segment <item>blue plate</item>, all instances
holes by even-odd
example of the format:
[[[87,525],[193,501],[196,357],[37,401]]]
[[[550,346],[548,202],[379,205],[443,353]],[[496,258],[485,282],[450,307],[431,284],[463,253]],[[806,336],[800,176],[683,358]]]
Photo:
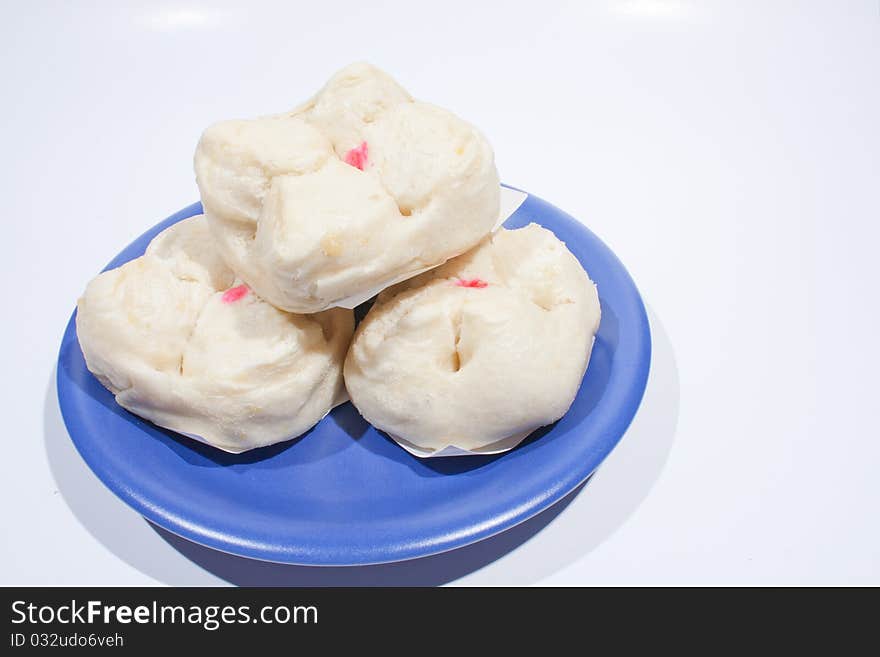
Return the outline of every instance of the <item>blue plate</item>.
[[[601,324],[583,384],[569,412],[558,422],[535,432],[515,449],[503,455],[422,459],[413,457],[364,421],[350,403],[338,407],[302,438],[238,455],[227,454],[157,427],[125,411],[87,370],[77,339],[73,317],[68,324],[60,349],[57,384],[62,415],[78,451],[95,474],[121,499],[151,521],[179,535],[212,548],[252,558],[305,565],[361,565],[411,559],[463,546],[511,527],[550,506],[587,478],[617,444],[636,412],[646,384],[651,352],[649,325],[640,295],[623,265],[593,233],[565,213],[532,195],[504,225],[513,229],[534,221],[553,231],[579,259],[598,286],[602,308]],[[112,269],[142,254],[152,237],[172,224],[202,211],[196,203],[161,222],[126,248],[107,266]]]

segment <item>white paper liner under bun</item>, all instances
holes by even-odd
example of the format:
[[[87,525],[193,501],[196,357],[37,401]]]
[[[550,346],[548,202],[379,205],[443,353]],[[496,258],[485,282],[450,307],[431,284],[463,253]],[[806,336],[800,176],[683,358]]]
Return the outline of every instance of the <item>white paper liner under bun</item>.
[[[503,453],[512,449],[535,431],[536,429],[520,433],[482,447],[471,450],[461,448],[455,445],[449,445],[437,450],[428,450],[415,445],[402,438],[386,433],[392,440],[409,453],[419,458],[429,458],[482,455],[493,455]]]

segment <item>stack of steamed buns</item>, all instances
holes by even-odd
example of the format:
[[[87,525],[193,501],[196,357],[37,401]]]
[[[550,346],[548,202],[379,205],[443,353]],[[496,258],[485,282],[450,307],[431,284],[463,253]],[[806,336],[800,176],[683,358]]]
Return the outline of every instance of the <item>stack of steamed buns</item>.
[[[205,130],[195,153],[195,172],[205,214],[183,220],[155,236],[144,255],[92,279],[78,304],[76,328],[87,366],[122,407],[158,425],[235,453],[288,440],[305,432],[348,398],[368,421],[399,442],[431,454],[452,445],[472,452],[525,435],[562,417],[572,403],[586,369],[601,315],[596,288],[578,261],[551,232],[535,224],[516,230],[498,229],[500,184],[491,147],[475,128],[448,111],[414,99],[386,73],[360,63],[338,72],[313,99],[289,112],[256,119],[220,122]],[[372,297],[379,295],[356,331],[350,301]]]

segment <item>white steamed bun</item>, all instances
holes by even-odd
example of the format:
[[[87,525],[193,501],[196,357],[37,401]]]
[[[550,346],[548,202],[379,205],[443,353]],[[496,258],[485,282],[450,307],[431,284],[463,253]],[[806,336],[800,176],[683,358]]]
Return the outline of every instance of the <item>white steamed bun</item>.
[[[203,206],[223,258],[239,277],[270,303],[289,312],[314,313],[413,275],[470,249],[493,229],[499,213],[499,180],[491,147],[476,129],[446,110],[413,99],[387,74],[367,64],[354,64],[337,73],[315,97],[290,113],[249,120],[228,120],[209,127],[199,140],[194,163]]]
[[[78,338],[89,369],[126,409],[161,426],[199,439],[230,452],[239,452],[287,440],[305,432],[345,397],[342,380],[342,364],[353,330],[353,312],[341,308],[310,316],[289,314],[271,306],[238,282],[216,252],[203,215],[180,222],[163,231],[150,243],[145,255],[92,279],[78,304],[76,323]]]
[[[598,292],[581,265],[552,232],[533,224],[518,230],[500,230],[470,251],[435,269],[383,291],[356,332],[345,363],[345,383],[353,403],[369,422],[395,437],[428,452],[453,445],[468,451],[483,448],[504,439],[524,435],[563,416],[571,405],[585,372],[600,319]]]

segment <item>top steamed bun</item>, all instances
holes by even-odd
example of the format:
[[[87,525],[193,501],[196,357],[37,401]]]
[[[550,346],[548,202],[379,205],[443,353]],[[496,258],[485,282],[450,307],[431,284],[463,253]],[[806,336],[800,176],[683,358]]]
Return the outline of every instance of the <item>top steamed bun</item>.
[[[491,147],[475,128],[446,110],[412,99],[390,76],[367,64],[356,64],[337,73],[313,99],[289,113],[256,119],[224,121],[206,129],[195,153],[195,170],[204,208],[224,261],[258,294],[279,308],[298,313],[314,313],[441,263],[471,248],[492,230],[499,213],[499,182]]]

